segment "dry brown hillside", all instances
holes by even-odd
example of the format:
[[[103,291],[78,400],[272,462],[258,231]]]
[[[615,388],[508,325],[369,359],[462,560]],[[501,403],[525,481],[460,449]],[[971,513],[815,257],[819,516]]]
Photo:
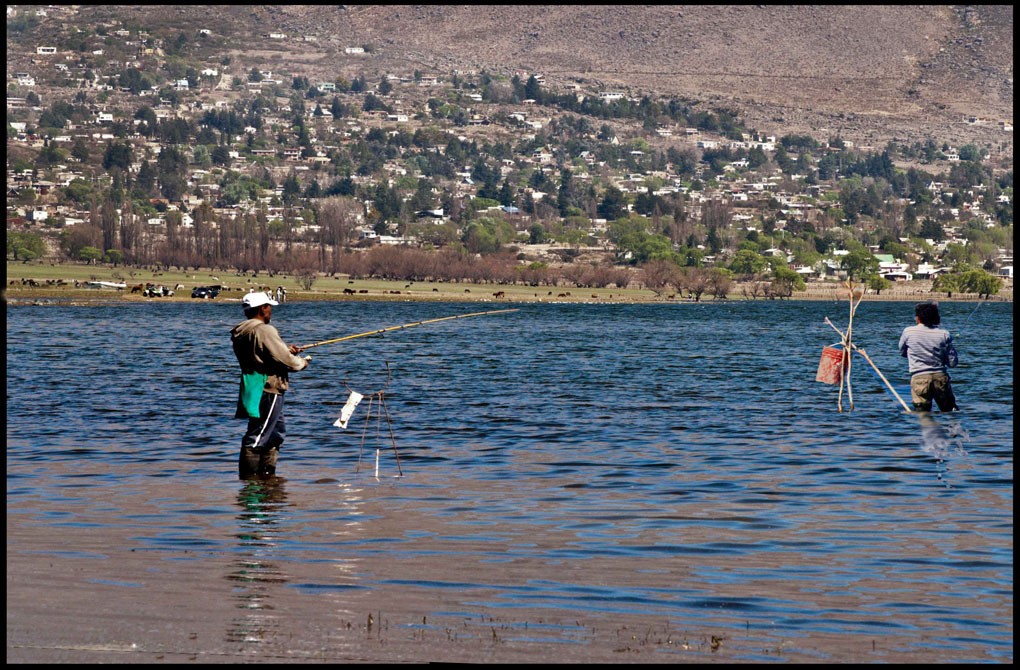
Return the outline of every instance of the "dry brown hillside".
[[[278,68],[307,75],[405,73],[417,68],[428,74],[447,74],[455,70],[507,74],[520,71],[542,73],[548,83],[576,81],[615,90],[678,96],[735,109],[754,128],[768,132],[829,132],[875,144],[892,137],[1000,143],[1013,141],[998,125],[1013,118],[1013,7],[1006,5],[957,6],[653,5],[402,5],[78,6],[78,11],[85,22],[121,16],[140,24],[164,21],[175,28],[208,27],[232,40],[236,55],[270,57]],[[370,45],[370,57],[345,58],[344,47]],[[272,30],[287,33],[287,43],[268,45],[263,36]]]
[[[667,5],[651,6],[349,5],[329,10],[286,5],[266,14],[298,29],[327,30],[337,43],[372,44],[388,56],[435,68],[485,69],[505,73],[520,70],[540,72],[550,81],[580,78],[612,88],[677,95],[731,105],[757,127],[781,122],[790,130],[829,128],[846,136],[895,135],[948,137],[972,132],[984,135],[965,119],[980,116],[994,128],[999,121],[1013,119],[1013,11],[1011,6],[815,6],[789,5],[689,6]]]

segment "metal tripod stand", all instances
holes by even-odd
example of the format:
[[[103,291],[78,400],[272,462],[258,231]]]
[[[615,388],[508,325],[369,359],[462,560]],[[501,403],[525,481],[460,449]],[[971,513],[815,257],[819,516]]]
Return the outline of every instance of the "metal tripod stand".
[[[387,378],[386,382],[382,388],[374,392],[363,394],[363,398],[368,398],[368,405],[366,413],[365,425],[362,434],[358,460],[355,472],[357,474],[360,470],[365,445],[369,428],[374,417],[376,424],[376,442],[374,475],[378,480],[379,474],[379,467],[380,445],[382,441],[382,421],[384,417],[398,469],[398,476],[402,476],[402,471],[391,420],[385,400],[385,391],[390,382],[390,370],[388,362],[386,362]],[[349,391],[354,392],[345,380],[344,385]]]

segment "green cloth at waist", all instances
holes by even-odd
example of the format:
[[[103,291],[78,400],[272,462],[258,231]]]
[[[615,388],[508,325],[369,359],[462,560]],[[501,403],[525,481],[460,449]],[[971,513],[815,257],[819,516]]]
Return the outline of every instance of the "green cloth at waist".
[[[260,418],[260,413],[259,408],[262,395],[268,376],[262,373],[254,372],[245,373],[243,372],[241,376],[240,395],[240,402],[250,418]]]

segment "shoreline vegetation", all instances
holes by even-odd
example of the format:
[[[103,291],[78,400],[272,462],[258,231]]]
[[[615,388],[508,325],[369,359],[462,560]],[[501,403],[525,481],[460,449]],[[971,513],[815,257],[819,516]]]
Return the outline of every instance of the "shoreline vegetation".
[[[213,271],[207,269],[154,271],[150,269],[38,261],[30,263],[8,261],[3,297],[6,305],[78,305],[143,302],[199,302],[204,300],[190,297],[193,288],[214,285],[224,287],[213,302],[237,302],[252,289],[273,291],[282,286],[288,302],[333,301],[394,301],[524,303],[530,302],[620,304],[707,303],[774,299],[761,295],[753,296],[753,287],[736,281],[725,300],[705,293],[696,301],[686,294],[658,291],[633,285],[624,289],[488,283],[415,281],[319,276],[307,287],[307,280],[288,274],[249,273]],[[864,300],[1013,302],[1012,281],[1007,282],[999,293],[986,299],[973,293],[951,293],[931,291],[931,281],[898,282],[880,293],[866,290]],[[838,281],[808,282],[806,290],[793,292],[792,296],[774,300],[846,300],[846,288]],[[137,287],[151,285],[167,287],[174,296],[146,297]],[[86,282],[126,283],[127,288],[87,288]]]

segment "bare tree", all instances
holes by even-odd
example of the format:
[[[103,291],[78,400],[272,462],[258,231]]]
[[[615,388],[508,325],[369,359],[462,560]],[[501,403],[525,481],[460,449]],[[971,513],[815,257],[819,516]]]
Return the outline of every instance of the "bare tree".
[[[686,201],[682,194],[675,196],[674,203],[672,220],[668,225],[668,235],[672,243],[677,246],[682,245],[685,241],[692,231],[689,214],[687,210]]]
[[[320,200],[316,220],[320,228],[320,254],[323,259],[329,258],[328,267],[334,272],[339,271],[341,256],[343,249],[350,246],[354,240],[356,228],[363,219],[362,207],[354,197],[332,196]]]
[[[658,296],[660,296],[671,289],[680,287],[682,274],[680,269],[674,262],[663,259],[649,261],[641,266],[643,283]]]
[[[105,251],[117,248],[117,231],[118,215],[115,204],[107,198],[100,207],[99,214],[100,225],[102,232],[102,251]]]
[[[755,275],[741,287],[741,294],[752,299],[757,299],[765,296],[770,287],[770,283],[765,276],[759,273]]]
[[[621,277],[621,273],[616,268],[611,265],[600,263],[593,263],[590,269],[590,285],[596,288],[605,288],[612,284],[624,281]]]
[[[136,217],[133,212],[131,201],[127,200],[124,204],[121,214],[120,223],[120,248],[124,251],[126,256],[125,260],[136,262],[136,246],[139,242],[141,233],[140,225]]]
[[[702,209],[702,223],[706,229],[726,230],[729,227],[732,220],[732,208],[729,204],[719,201],[713,200],[705,203]]]
[[[732,287],[732,276],[728,271],[720,268],[711,268],[709,272],[709,291],[715,299],[726,299]]]
[[[683,271],[680,285],[689,292],[689,296],[696,302],[700,301],[701,296],[709,289],[711,280],[710,269],[699,267],[685,267]]]

